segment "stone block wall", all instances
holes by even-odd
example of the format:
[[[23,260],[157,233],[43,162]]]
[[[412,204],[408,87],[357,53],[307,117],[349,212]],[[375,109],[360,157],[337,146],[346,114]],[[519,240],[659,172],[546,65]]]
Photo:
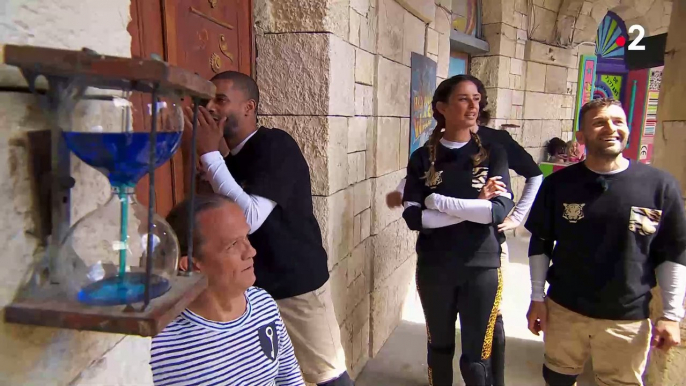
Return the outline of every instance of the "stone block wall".
[[[581,0],[534,0],[531,5],[526,1],[484,0],[483,5],[483,33],[490,46],[490,53],[472,56],[471,73],[481,79],[487,89],[493,119],[490,126],[496,128],[505,123],[518,125],[518,128],[508,129],[512,135],[533,157],[537,162],[545,159],[545,144],[555,136],[567,141],[573,138],[574,107],[576,102],[579,58],[582,54],[593,54],[595,49],[594,43],[598,24],[610,9],[626,21],[627,26],[638,23],[644,26],[648,36],[665,32],[668,26],[672,2],[660,0],[645,2],[610,0],[585,1]],[[524,179],[512,173],[513,189],[518,198],[524,185]]]
[[[335,307],[350,371],[356,376],[369,358],[377,353],[400,320],[403,302],[415,265],[414,245],[416,237],[401,220],[401,211],[386,208],[385,195],[394,189],[403,177],[409,156],[410,60],[412,52],[428,55],[438,63],[438,81],[448,76],[450,16],[444,1],[378,0],[308,0],[306,6],[287,1],[261,0],[255,3],[258,54],[256,76],[263,98],[259,109],[261,124],[287,130],[298,142],[310,166],[315,210],[328,252]],[[298,12],[284,12],[291,7]]]
[[[686,97],[686,41],[681,37],[686,36],[686,23],[683,22],[686,17],[686,4],[682,1],[674,3],[669,27],[667,45],[665,50],[675,54],[666,56],[659,102],[657,133],[655,137],[653,165],[669,172],[680,182],[682,195],[686,194],[686,161],[682,155],[686,149],[686,110],[683,102]],[[645,379],[647,385],[657,386],[681,385],[686,384],[686,348],[683,343],[686,339],[686,320],[682,320],[680,329],[682,345],[671,349],[667,354],[658,350],[652,351]],[[659,317],[661,310],[660,291],[654,290],[655,298],[651,305],[651,314],[653,318]]]
[[[368,347],[369,332],[369,273],[367,268],[367,242],[362,243],[362,235],[368,236],[370,227],[370,182],[366,181],[365,156],[369,108],[372,96],[370,92],[373,81],[373,56],[356,55],[356,46],[350,43],[352,34],[357,45],[361,42],[360,30],[366,30],[362,39],[370,48],[369,29],[376,27],[365,21],[352,7],[369,12],[369,4],[328,1],[312,1],[311,7],[302,7],[295,2],[256,2],[255,11],[257,32],[257,80],[264,103],[259,106],[260,124],[285,130],[291,134],[299,144],[310,167],[314,208],[329,258],[329,266],[336,313],[341,329],[343,343],[350,370],[357,364],[353,350],[361,351],[360,346]],[[282,11],[283,6],[300,11],[295,13]]]
[[[667,32],[672,4],[672,0],[656,0],[650,1],[630,0],[534,0],[530,12],[522,12],[529,15],[529,36],[533,40],[563,47],[569,47],[582,42],[594,42],[598,24],[609,10],[617,13],[625,22],[628,27],[634,24],[642,25],[646,30],[648,36]],[[527,2],[523,0],[516,0],[517,7],[521,8]]]
[[[149,339],[110,334],[75,331],[7,324],[0,317],[0,384],[7,385],[153,385],[149,364]],[[24,281],[31,272],[33,263],[43,257],[44,245],[35,237],[37,206],[34,198],[36,193],[30,172],[27,132],[48,128],[48,123],[34,96],[24,93],[2,91],[0,95],[0,120],[4,123],[0,134],[0,193],[3,216],[0,222],[0,242],[3,252],[3,268],[0,272],[0,307],[5,307],[13,300]],[[0,35],[3,43],[28,44],[69,49],[80,49],[85,46],[104,54],[123,56],[130,56],[131,39],[128,30],[130,0],[116,0],[105,2],[94,0],[79,1],[61,0],[49,2],[10,0],[3,3],[4,13],[0,14]],[[77,183],[72,192],[73,207],[72,220],[76,220],[109,198],[110,189],[106,179],[93,169],[72,158],[72,173]],[[14,68],[3,66],[0,70],[1,85],[25,87],[26,83]]]
[[[490,7],[492,11],[484,13],[483,38],[488,41],[491,49],[487,54],[473,56],[471,63],[471,73],[483,81],[488,94],[489,106],[493,118],[489,126],[495,128],[500,128],[502,124],[514,124],[520,126],[508,130],[514,139],[520,143],[531,154],[535,161],[543,161],[546,142],[555,136],[569,141],[572,135],[574,98],[577,85],[578,49],[570,50],[547,45],[529,39],[529,13],[525,1],[510,2],[494,0],[484,2],[484,10]],[[512,173],[513,190],[518,198],[524,185],[524,178]]]

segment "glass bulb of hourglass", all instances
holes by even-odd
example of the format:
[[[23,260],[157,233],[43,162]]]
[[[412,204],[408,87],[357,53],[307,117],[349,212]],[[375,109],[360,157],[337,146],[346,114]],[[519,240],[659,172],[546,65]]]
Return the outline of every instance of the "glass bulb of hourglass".
[[[150,132],[132,132],[133,119],[142,119],[147,129],[151,126],[153,104],[133,103],[129,95],[115,96],[91,89],[85,95],[73,103],[70,111],[59,111],[58,118],[67,147],[82,161],[98,170],[108,178],[112,188],[112,195],[107,202],[75,223],[61,243],[58,258],[63,268],[59,275],[70,293],[80,302],[91,305],[106,305],[129,304],[144,300],[146,261],[152,258],[152,275],[150,283],[150,298],[156,298],[170,289],[170,278],[175,275],[179,253],[178,240],[168,223],[160,216],[154,215],[152,219],[153,237],[152,252],[148,252],[148,208],[138,203],[134,193],[135,184],[148,172],[151,148],[155,148],[155,167],[159,167],[170,159],[179,146],[183,127],[183,117],[180,103],[165,98],[156,103],[157,115],[157,133],[155,143],[151,143]]]

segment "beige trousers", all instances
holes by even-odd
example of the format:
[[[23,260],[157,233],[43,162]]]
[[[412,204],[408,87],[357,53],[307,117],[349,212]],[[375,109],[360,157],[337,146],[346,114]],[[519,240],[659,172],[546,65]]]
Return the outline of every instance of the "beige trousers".
[[[276,301],[293,345],[295,354],[306,382],[318,384],[334,379],[347,370],[344,350],[341,344],[340,332],[331,297],[329,281],[315,291],[301,295]]]
[[[548,298],[546,302],[548,311],[547,329],[544,335],[545,349],[545,364],[550,370],[567,375],[577,375],[582,373],[586,360],[591,358],[597,384],[601,386],[620,385],[632,385],[643,386],[642,375],[645,369],[649,350],[652,326],[649,319],[634,321],[595,319],[584,316],[563,307]]]

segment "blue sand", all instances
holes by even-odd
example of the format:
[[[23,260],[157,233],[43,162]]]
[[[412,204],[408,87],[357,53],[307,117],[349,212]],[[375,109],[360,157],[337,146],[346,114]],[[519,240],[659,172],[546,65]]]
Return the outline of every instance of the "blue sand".
[[[128,186],[134,186],[148,171],[150,144],[150,134],[146,132],[113,133],[69,132],[64,131],[63,134],[67,147],[81,160],[106,175],[113,187]],[[155,155],[155,168],[159,167],[170,159],[179,146],[182,132],[158,132],[156,136]]]
[[[123,276],[110,277],[93,283],[82,288],[77,295],[78,302],[94,306],[109,306],[130,304],[144,301],[145,279],[145,273],[141,272],[133,273],[128,272]],[[157,275],[152,275],[150,283],[150,298],[152,299],[160,296],[167,292],[171,287],[169,280]]]

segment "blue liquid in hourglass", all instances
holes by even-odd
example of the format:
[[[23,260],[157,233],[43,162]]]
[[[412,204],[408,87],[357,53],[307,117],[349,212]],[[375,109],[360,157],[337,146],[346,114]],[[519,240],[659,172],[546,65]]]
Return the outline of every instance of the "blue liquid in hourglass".
[[[148,171],[150,144],[150,134],[145,132],[119,133],[63,132],[67,147],[81,160],[106,175],[113,187],[126,186],[134,186]],[[155,155],[155,167],[157,168],[169,160],[180,144],[181,132],[160,132],[156,134]]]
[[[107,176],[112,186],[119,189],[119,198],[122,202],[121,219],[121,240],[124,244],[127,240],[128,212],[128,203],[129,197],[124,191],[124,187],[133,187],[148,171],[151,143],[149,133],[142,132],[128,133],[98,133],[64,132],[64,137],[68,148],[84,162],[98,170]],[[105,306],[134,303],[144,301],[145,277],[144,272],[126,272],[126,249],[121,249],[120,254],[120,271],[117,276],[104,278],[80,289],[77,298],[80,302],[91,305]],[[155,167],[159,167],[170,159],[180,144],[181,132],[163,132],[157,134],[155,146]],[[167,292],[171,286],[168,279],[153,274],[150,283],[150,297],[155,298]]]
[[[145,272],[127,272],[123,275],[105,278],[85,286],[78,292],[77,299],[82,303],[97,306],[109,306],[136,303],[144,300],[145,280]],[[150,298],[152,299],[160,296],[167,292],[171,287],[169,280],[158,275],[151,275],[150,290]]]

